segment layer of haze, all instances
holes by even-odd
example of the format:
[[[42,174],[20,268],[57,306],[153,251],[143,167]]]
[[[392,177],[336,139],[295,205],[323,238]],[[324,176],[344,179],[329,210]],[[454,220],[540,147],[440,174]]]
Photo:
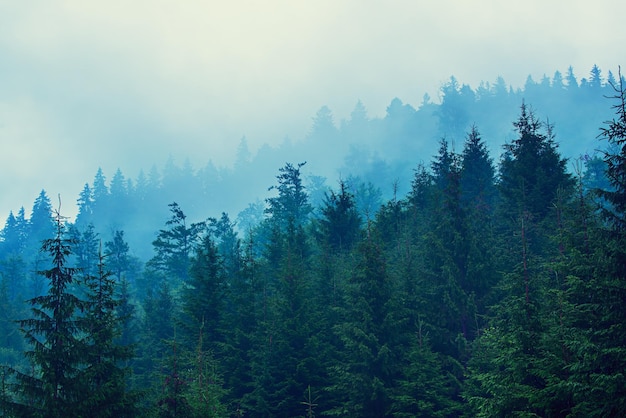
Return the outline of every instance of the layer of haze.
[[[539,81],[544,73],[565,72],[571,64],[579,77],[586,77],[594,63],[604,70],[617,70],[626,40],[623,18],[626,14],[625,1],[541,1],[507,2],[496,0],[467,1],[277,0],[251,1],[81,1],[0,1],[0,217],[25,206],[28,217],[34,200],[43,187],[54,200],[59,192],[66,206],[73,206],[84,182],[91,182],[98,167],[102,167],[109,180],[119,166],[127,177],[136,178],[140,168],[148,171],[153,164],[162,165],[170,155],[180,164],[188,156],[195,168],[212,161],[218,166],[231,165],[239,139],[245,135],[253,152],[263,143],[278,144],[288,137],[297,140],[306,135],[316,111],[324,104],[332,108],[336,123],[348,116],[358,99],[362,100],[372,117],[382,116],[394,96],[417,107],[427,92],[436,102],[439,88],[452,74],[461,82],[476,87],[481,80],[493,82],[499,75],[515,87],[522,86],[528,74]]]

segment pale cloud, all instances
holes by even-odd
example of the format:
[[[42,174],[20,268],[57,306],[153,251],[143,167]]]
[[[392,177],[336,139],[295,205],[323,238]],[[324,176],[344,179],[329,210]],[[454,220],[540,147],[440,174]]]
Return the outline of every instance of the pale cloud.
[[[101,165],[109,175],[119,166],[129,177],[172,154],[180,160],[190,155],[199,166],[210,159],[229,164],[240,137],[245,134],[253,148],[264,142],[278,143],[287,135],[298,140],[306,133],[317,109],[326,104],[333,110],[337,121],[348,116],[357,100],[361,99],[372,116],[382,116],[394,96],[417,106],[425,92],[436,98],[440,86],[453,74],[461,82],[476,86],[481,80],[494,81],[499,75],[515,86],[521,86],[529,73],[536,79],[572,65],[580,78],[586,76],[594,63],[605,71],[617,69],[626,37],[622,22],[626,7],[623,1],[525,1],[327,0],[205,1],[129,0],[0,1],[0,127],[3,178],[19,179],[21,192],[5,192],[0,200],[0,216],[22,205],[29,206],[42,186],[52,194],[63,185],[70,201]],[[63,175],[54,174],[58,152],[50,147],[56,142],[66,150]],[[7,150],[17,150],[19,158],[7,158]]]

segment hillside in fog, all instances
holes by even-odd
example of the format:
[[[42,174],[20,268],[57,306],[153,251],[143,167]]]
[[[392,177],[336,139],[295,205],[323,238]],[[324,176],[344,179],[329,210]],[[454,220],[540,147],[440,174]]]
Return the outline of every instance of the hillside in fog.
[[[369,418],[626,417],[626,78],[619,61],[626,41],[624,0],[549,2],[369,0],[128,2],[112,0],[0,2],[0,418],[359,417]]]
[[[242,138],[234,167],[178,165],[173,159],[129,179],[118,169],[109,179],[100,168],[80,193],[75,221],[63,216],[62,209],[42,189],[27,219],[25,209],[10,213],[0,235],[0,358],[3,380],[0,409],[6,416],[81,416],[85,409],[120,416],[297,416],[302,413],[347,416],[617,416],[626,412],[622,370],[626,363],[623,302],[626,297],[624,230],[626,81],[609,72],[605,81],[595,65],[589,79],[556,76],[514,91],[500,82],[474,90],[451,79],[443,88],[440,105],[426,99],[417,109],[394,98],[384,118],[370,118],[360,101],[348,120],[337,123],[325,105],[315,115],[310,133],[305,139],[251,152]]]
[[[199,222],[226,212],[239,226],[241,233],[263,218],[264,200],[272,194],[268,190],[278,169],[288,162],[295,164],[305,162],[302,172],[314,206],[321,205],[325,194],[343,180],[360,203],[361,216],[372,216],[384,201],[393,197],[401,198],[410,190],[413,171],[421,164],[428,164],[444,140],[452,151],[459,152],[473,126],[480,133],[494,160],[498,161],[506,145],[515,137],[514,122],[522,104],[526,104],[540,121],[548,126],[563,155],[570,159],[567,169],[572,172],[574,160],[595,155],[603,145],[597,141],[600,125],[611,117],[605,96],[610,95],[615,76],[594,66],[586,77],[577,77],[571,67],[564,75],[557,70],[553,76],[536,81],[529,77],[524,87],[514,89],[501,78],[492,83],[483,82],[475,89],[451,77],[441,90],[441,103],[435,103],[426,96],[420,104],[403,103],[400,99],[392,99],[383,118],[369,116],[365,103],[357,102],[348,119],[336,120],[331,109],[324,105],[313,115],[307,136],[272,146],[267,144],[255,150],[251,148],[245,136],[239,140],[234,165],[221,165],[219,161],[208,160],[203,165],[193,166],[190,159],[177,160],[171,156],[165,161],[156,161],[133,176],[122,166],[112,173],[93,166],[94,177],[84,179],[84,187],[73,194],[79,197],[76,205],[61,195],[64,211],[77,214],[76,223],[85,226],[91,222],[104,239],[110,239],[115,230],[123,230],[137,255],[144,260],[151,256],[150,242],[168,215],[167,205],[176,201],[192,221]],[[52,195],[53,206],[58,200]]]

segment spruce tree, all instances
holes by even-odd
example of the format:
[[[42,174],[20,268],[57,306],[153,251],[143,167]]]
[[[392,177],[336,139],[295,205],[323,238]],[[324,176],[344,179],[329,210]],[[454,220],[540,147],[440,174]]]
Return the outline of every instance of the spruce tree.
[[[86,355],[85,359],[86,367],[81,372],[81,378],[84,383],[83,389],[84,394],[80,404],[84,411],[90,411],[90,417],[134,417],[137,412],[135,405],[136,397],[128,390],[127,385],[130,370],[126,365],[133,357],[132,347],[120,345],[118,339],[121,333],[122,318],[118,316],[117,310],[120,306],[120,302],[115,293],[117,285],[110,271],[105,270],[104,257],[101,247],[98,253],[97,273],[93,275],[87,275],[83,278],[86,289],[86,297],[84,303],[84,315],[81,319],[83,329],[86,335],[84,339]]]
[[[494,252],[495,242],[494,224],[495,220],[495,207],[497,200],[497,193],[495,175],[495,168],[486,146],[476,126],[473,126],[467,137],[461,156],[459,185],[460,189],[461,206],[465,215],[465,221],[467,248],[466,289],[468,295],[474,299],[476,311],[473,318],[468,318],[475,332],[481,327],[493,288],[497,284],[496,259]],[[468,335],[472,340],[477,334],[473,332]]]
[[[267,216],[260,228],[266,239],[261,275],[264,280],[262,294],[263,314],[257,336],[264,346],[257,352],[253,361],[258,380],[250,398],[255,404],[253,408],[259,416],[294,416],[299,409],[302,395],[310,383],[315,388],[319,372],[313,359],[315,343],[312,330],[311,303],[310,247],[307,241],[306,228],[309,222],[309,215],[312,209],[308,201],[308,195],[302,183],[300,169],[303,164],[296,166],[285,164],[277,177],[278,185],[271,188],[278,190],[278,196],[268,198]]]
[[[578,361],[571,368],[576,404],[574,411],[578,414],[588,416],[622,416],[626,414],[626,378],[624,374],[626,367],[626,330],[624,326],[626,315],[626,223],[626,86],[620,73],[620,83],[614,86],[616,103],[613,107],[617,116],[601,129],[601,137],[609,142],[609,146],[604,158],[607,168],[606,176],[612,187],[608,190],[599,190],[598,194],[607,202],[602,212],[607,227],[600,231],[600,247],[591,257],[595,268],[588,278],[580,277],[573,283],[578,285],[577,292],[569,294],[579,315],[576,324],[582,339],[571,346]]]
[[[349,192],[345,181],[340,181],[340,187],[338,192],[332,191],[326,195],[323,207],[321,209],[321,217],[318,221],[318,238],[324,247],[334,252],[338,251],[342,252],[350,250],[355,242],[359,239],[361,225],[362,221],[360,216],[357,211],[354,195]]]
[[[558,236],[563,205],[571,199],[573,180],[565,168],[566,159],[561,159],[549,125],[546,133],[541,130],[542,125],[523,104],[520,117],[514,124],[520,137],[505,146],[505,154],[501,162],[499,190],[501,198],[499,210],[500,243],[497,247],[501,274],[497,290],[499,298],[490,308],[488,323],[472,346],[473,356],[469,364],[469,376],[464,394],[477,416],[529,416],[534,414],[552,416],[559,407],[560,395],[553,403],[545,396],[552,381],[556,379],[555,368],[551,366],[558,346],[557,340],[545,337],[556,331],[552,315],[562,294],[554,279],[558,274],[548,260],[557,258],[562,250],[552,237]]]
[[[566,189],[573,187],[573,181],[570,174],[566,170],[567,160],[561,157],[549,124],[543,132],[544,124],[537,119],[533,112],[523,102],[518,120],[513,123],[519,137],[504,146],[505,151],[500,164],[500,172],[499,187],[502,199],[503,216],[512,217],[523,215],[532,219],[534,223],[538,223],[549,214],[559,188]]]
[[[201,244],[197,246],[191,265],[188,281],[182,291],[182,302],[180,322],[181,340],[188,347],[193,346],[199,339],[199,332],[202,332],[205,343],[208,347],[214,350],[218,347],[218,343],[223,342],[222,317],[224,313],[226,284],[222,257],[218,253],[217,247],[211,233],[206,233],[202,240]]]
[[[238,270],[228,272],[227,308],[224,313],[223,323],[224,337],[224,343],[221,348],[223,354],[219,361],[223,372],[225,386],[228,390],[226,397],[233,409],[242,412],[251,409],[250,394],[253,389],[253,380],[255,376],[252,372],[257,344],[263,345],[263,341],[258,334],[260,320],[262,316],[262,290],[260,286],[261,282],[257,276],[256,268],[257,262],[253,255],[253,244],[249,240],[238,255]]]
[[[191,258],[195,245],[198,241],[201,232],[204,228],[204,223],[197,223],[187,224],[187,217],[177,202],[169,204],[171,215],[170,219],[166,223],[166,229],[161,229],[152,244],[156,254],[148,263],[150,268],[160,271],[161,273],[166,274],[171,285],[176,287],[188,281]]]
[[[369,228],[367,237],[360,243],[357,251],[358,263],[349,280],[346,292],[346,301],[342,321],[335,326],[334,330],[341,342],[339,347],[341,358],[330,369],[330,386],[326,389],[331,397],[329,415],[371,417],[388,416],[391,412],[391,399],[396,358],[395,347],[396,328],[391,311],[392,286],[389,279],[386,260],[380,239],[376,237],[373,230]]]
[[[85,308],[85,303],[69,291],[76,275],[76,269],[67,265],[73,243],[65,237],[65,227],[63,218],[57,211],[55,215],[56,235],[43,241],[42,252],[49,254],[51,267],[39,272],[48,282],[48,290],[46,294],[32,298],[28,302],[31,307],[31,317],[18,321],[23,331],[28,348],[25,354],[32,366],[31,372],[12,369],[15,380],[11,386],[15,395],[13,399],[4,403],[3,408],[7,415],[34,417],[77,417],[82,416],[81,402],[85,395],[82,376],[82,369],[85,363],[87,351],[81,336],[83,330],[77,312]]]

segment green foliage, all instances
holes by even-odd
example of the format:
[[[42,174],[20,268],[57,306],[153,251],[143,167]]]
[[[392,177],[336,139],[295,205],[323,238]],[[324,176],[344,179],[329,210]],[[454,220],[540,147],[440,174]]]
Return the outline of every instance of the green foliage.
[[[506,145],[497,176],[488,148],[477,128],[468,126],[477,108],[488,109],[493,120],[503,117],[502,103],[520,98],[502,82],[473,91],[452,79],[445,87],[442,106],[425,101],[419,111],[394,99],[384,120],[373,122],[359,104],[349,121],[336,130],[329,108],[319,111],[311,137],[324,143],[347,135],[361,135],[371,141],[386,131],[386,147],[415,159],[414,149],[395,150],[396,137],[409,138],[426,111],[437,113],[440,137],[456,139],[469,128],[462,153],[457,154],[444,139],[430,164],[418,164],[408,194],[403,197],[402,178],[390,182],[396,168],[364,148],[354,148],[346,165],[360,170],[322,200],[323,177],[310,182],[317,197],[311,198],[301,179],[302,164],[280,167],[273,196],[242,213],[238,226],[226,214],[193,224],[177,203],[169,204],[170,216],[160,231],[144,230],[132,239],[153,245],[154,255],[144,268],[119,226],[127,222],[148,207],[165,207],[164,192],[189,184],[204,199],[229,173],[210,164],[195,174],[188,162],[182,169],[169,160],[162,177],[155,168],[134,185],[117,170],[108,188],[101,169],[80,195],[77,222],[66,229],[59,217],[39,256],[29,250],[51,224],[50,205],[44,191],[35,202],[32,219],[10,215],[0,236],[0,357],[3,364],[0,400],[4,416],[109,416],[389,416],[402,417],[425,416],[623,416],[626,412],[626,331],[626,269],[624,226],[624,92],[620,83],[616,118],[601,131],[608,143],[603,158],[585,159],[586,173],[578,166],[578,189],[560,156],[551,125],[540,123],[524,103],[514,124],[517,137]],[[590,99],[605,87],[599,69],[594,67],[591,80],[579,86],[572,72],[536,83],[529,77],[525,91],[530,98],[559,85],[559,101],[574,93]],[[243,143],[237,169],[246,169],[246,182],[258,176]],[[109,228],[106,255],[98,249],[99,233]],[[19,302],[29,295],[30,312]],[[247,234],[244,245],[237,235],[238,228]],[[28,271],[35,269],[43,274],[32,280]],[[596,200],[587,190],[601,187]],[[207,200],[193,208],[211,209]],[[26,339],[16,339],[18,324]],[[381,194],[391,188],[392,197]]]
[[[432,351],[427,339],[422,333],[421,327],[411,339],[409,350],[402,360],[402,376],[398,381],[392,395],[393,403],[391,417],[448,417],[458,415],[461,410],[461,404],[454,399],[454,378],[442,367],[445,363],[440,355]]]
[[[171,217],[166,223],[166,229],[161,229],[152,244],[156,253],[149,263],[154,268],[168,274],[179,285],[187,281],[189,276],[190,260],[194,247],[198,240],[200,232],[204,229],[204,223],[193,223],[187,226],[187,217],[177,203],[175,202],[168,205],[170,207]]]
[[[308,196],[302,183],[301,174],[300,170],[305,163],[300,163],[295,167],[288,162],[285,166],[279,169],[280,174],[276,177],[279,185],[270,187],[269,191],[275,189],[278,191],[278,196],[267,199],[268,207],[266,211],[277,222],[284,228],[288,223],[292,223],[298,227],[303,225],[306,221],[312,209],[308,202]]]
[[[370,235],[362,241],[358,248],[359,261],[347,285],[345,309],[341,323],[337,324],[334,329],[340,340],[340,361],[331,367],[331,384],[327,389],[337,404],[328,413],[332,415],[371,416],[383,416],[390,413],[391,405],[390,400],[393,377],[394,352],[392,351],[395,327],[390,318],[391,286],[386,270],[386,261],[379,241]]]
[[[610,146],[608,151],[605,152],[604,159],[606,166],[606,176],[611,186],[611,190],[601,189],[598,191],[601,197],[608,201],[610,207],[605,209],[605,214],[618,232],[623,232],[626,226],[626,185],[626,87],[620,71],[620,80],[618,85],[613,85],[614,93],[613,99],[617,102],[613,107],[617,116],[611,121],[606,123],[606,126],[601,129],[601,137],[608,141]]]
[[[203,238],[201,243],[196,249],[189,273],[190,277],[182,292],[182,302],[181,317],[179,321],[182,340],[187,346],[191,343],[198,340],[198,330],[202,327],[202,331],[214,349],[217,343],[223,341],[223,331],[221,327],[221,320],[224,310],[226,288],[225,283],[225,273],[223,265],[223,259],[218,253],[218,249],[211,234],[207,233]]]
[[[503,200],[503,205],[515,213],[529,213],[538,221],[542,220],[549,212],[551,203],[556,199],[557,190],[567,188],[573,185],[571,177],[566,171],[566,160],[561,158],[557,150],[557,146],[551,133],[552,128],[548,125],[548,132],[544,133],[540,130],[543,125],[535,116],[533,112],[528,110],[526,105],[522,104],[519,119],[513,123],[520,137],[505,146],[505,151],[500,168],[500,190]]]
[[[7,410],[19,416],[25,414],[35,416],[42,414],[53,417],[77,415],[82,388],[80,368],[85,353],[83,344],[79,337],[81,329],[76,315],[78,310],[83,308],[83,302],[69,291],[76,269],[65,264],[71,253],[71,242],[64,237],[64,228],[61,217],[57,212],[56,219],[56,236],[43,241],[42,251],[50,256],[52,268],[38,272],[49,282],[49,289],[47,294],[33,298],[29,301],[32,317],[18,321],[22,328],[28,349],[25,353],[33,368],[32,375],[15,369],[9,369],[16,379],[12,385],[13,392],[19,395],[7,405]]]
[[[129,360],[134,356],[131,346],[123,346],[118,343],[118,338],[121,334],[122,319],[118,315],[118,309],[123,302],[116,298],[116,284],[110,271],[105,270],[104,257],[100,249],[96,275],[87,275],[84,280],[86,292],[84,315],[81,319],[83,329],[87,331],[86,337],[82,341],[85,346],[84,361],[86,366],[81,372],[81,377],[84,381],[84,392],[81,402],[81,408],[91,411],[91,417],[131,417],[136,416],[137,412],[135,405],[138,396],[127,389],[127,380],[130,374],[130,369],[127,365]]]
[[[345,182],[341,180],[339,192],[331,191],[330,194],[326,194],[324,205],[321,210],[321,217],[318,221],[318,232],[319,240],[332,251],[345,251],[350,250],[353,244],[357,241],[360,232],[361,220],[356,208],[355,198],[348,190]]]
[[[211,417],[222,417],[227,415],[227,411],[221,400],[225,392],[221,386],[221,381],[215,370],[215,364],[210,353],[205,351],[203,346],[202,323],[199,329],[199,337],[196,351],[185,351],[181,352],[177,342],[174,340],[167,342],[172,352],[164,362],[161,373],[161,391],[154,404],[150,409],[148,416],[161,418],[172,417],[198,418]]]
[[[3,390],[2,411],[11,416],[79,417],[90,409],[90,416],[114,417],[135,415],[134,400],[127,395],[125,378],[127,370],[119,367],[117,362],[129,359],[131,355],[127,348],[118,346],[114,341],[119,324],[115,315],[115,309],[118,303],[114,297],[114,282],[109,279],[109,273],[104,271],[103,257],[100,252],[97,276],[86,275],[83,283],[76,282],[78,269],[66,266],[77,241],[65,237],[63,218],[56,213],[56,236],[43,241],[42,252],[47,253],[51,260],[51,267],[39,273],[48,280],[48,293],[28,300],[31,307],[31,317],[18,321],[23,331],[27,348],[25,355],[30,364],[30,373],[25,369],[14,367],[3,369],[9,372],[8,391]],[[73,292],[80,284],[84,285],[85,298],[80,298]]]

